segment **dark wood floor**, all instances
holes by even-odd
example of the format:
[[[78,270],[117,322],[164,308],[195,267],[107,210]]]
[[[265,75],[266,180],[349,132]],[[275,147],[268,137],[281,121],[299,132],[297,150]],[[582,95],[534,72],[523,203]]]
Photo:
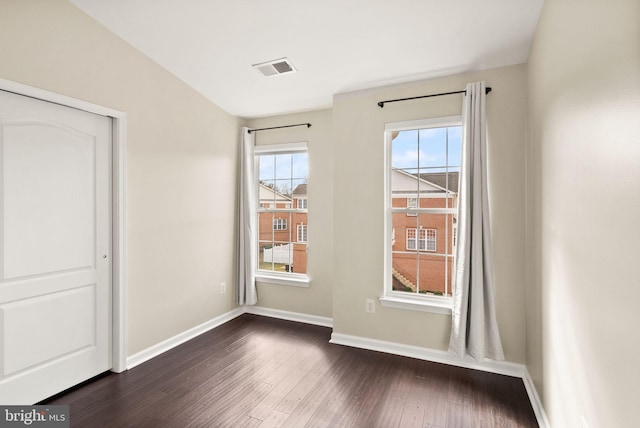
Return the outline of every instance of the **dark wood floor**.
[[[246,314],[122,374],[106,374],[45,402],[46,404],[70,404],[72,427],[337,427],[538,427],[522,381],[517,378],[492,374],[376,352],[329,344],[331,329]]]

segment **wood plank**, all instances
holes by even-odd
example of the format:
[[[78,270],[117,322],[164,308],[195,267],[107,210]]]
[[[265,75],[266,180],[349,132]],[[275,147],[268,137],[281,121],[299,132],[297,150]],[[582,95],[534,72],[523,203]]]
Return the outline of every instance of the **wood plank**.
[[[402,428],[421,428],[423,425],[425,410],[427,405],[426,396],[427,387],[424,381],[416,378],[409,384],[408,392],[399,425]]]
[[[281,412],[289,414],[293,413],[297,407],[313,389],[315,389],[321,381],[323,377],[319,374],[312,372],[308,372],[286,396],[276,405],[275,409]]]
[[[275,408],[294,388],[305,374],[297,369],[291,370],[286,367],[283,367],[288,370],[282,376],[281,380],[264,398],[261,402],[249,411],[248,415],[257,419],[264,420],[271,414],[272,414]]]
[[[264,420],[259,426],[261,428],[276,428],[281,427],[286,420],[289,416],[289,414],[277,411],[278,410],[273,410]]]

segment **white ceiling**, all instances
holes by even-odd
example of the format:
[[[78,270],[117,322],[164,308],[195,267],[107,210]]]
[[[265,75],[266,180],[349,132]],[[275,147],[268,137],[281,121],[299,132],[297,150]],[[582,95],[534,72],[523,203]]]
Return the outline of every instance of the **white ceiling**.
[[[543,0],[69,0],[75,5],[228,112],[243,117],[254,117],[331,107],[333,94],[481,69],[526,62]],[[287,56],[299,72],[266,78],[250,65]]]

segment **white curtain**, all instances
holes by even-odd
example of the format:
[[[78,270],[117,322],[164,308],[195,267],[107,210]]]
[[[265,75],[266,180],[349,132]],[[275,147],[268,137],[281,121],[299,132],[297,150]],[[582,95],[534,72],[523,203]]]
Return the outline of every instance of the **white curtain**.
[[[237,295],[237,304],[242,305],[255,305],[257,301],[257,293],[255,283],[255,271],[257,262],[256,239],[257,235],[256,222],[256,194],[254,160],[254,134],[248,132],[249,128],[243,127],[241,131],[241,138],[239,152],[239,182],[238,209],[239,217],[238,240],[237,273],[238,282]]]
[[[497,360],[503,360],[504,356],[495,314],[493,282],[492,249],[490,235],[489,210],[487,190],[487,158],[486,153],[485,82],[467,84],[462,114],[463,130],[458,226],[458,239],[455,279],[457,287],[454,292],[454,301],[449,351],[461,357],[468,355],[481,362],[485,357]]]

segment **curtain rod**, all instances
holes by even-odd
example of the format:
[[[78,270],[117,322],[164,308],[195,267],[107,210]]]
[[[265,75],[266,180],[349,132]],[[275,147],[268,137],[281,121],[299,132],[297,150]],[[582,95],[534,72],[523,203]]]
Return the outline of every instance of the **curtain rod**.
[[[265,128],[255,129],[248,129],[248,133],[250,134],[253,132],[276,129],[287,128],[292,127],[303,126],[307,126],[307,128],[312,127],[311,123],[300,123],[302,124],[297,124],[281,126]]]
[[[466,95],[466,90],[460,90],[462,91],[457,91],[442,93],[426,95],[406,98],[397,99],[381,101],[376,104],[381,108],[383,108],[385,103],[388,103],[404,101],[417,99],[433,97],[456,94],[465,93]],[[485,87],[485,93],[487,94],[492,91],[492,87]]]

